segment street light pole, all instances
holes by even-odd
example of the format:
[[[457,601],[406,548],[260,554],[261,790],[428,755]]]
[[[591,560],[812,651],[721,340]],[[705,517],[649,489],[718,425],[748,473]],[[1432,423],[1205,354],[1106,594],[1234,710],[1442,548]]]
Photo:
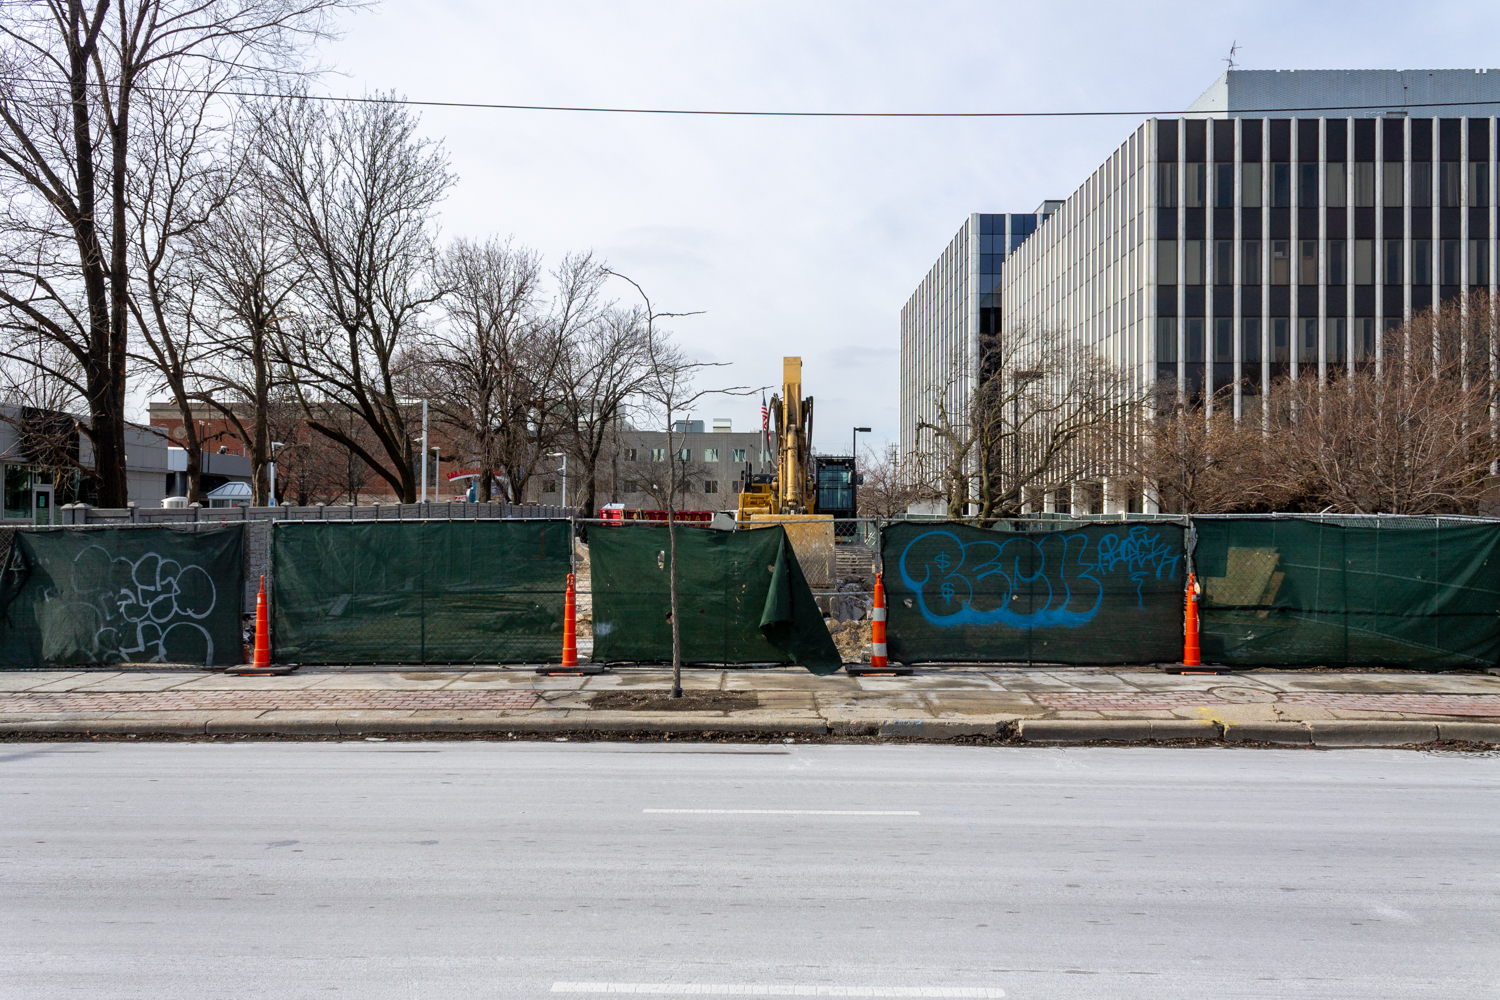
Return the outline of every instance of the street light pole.
[[[567,501],[568,490],[567,481],[567,453],[549,453],[547,457],[557,457],[562,459],[562,478],[561,482],[562,490],[562,506],[567,507]]]
[[[268,479],[268,506],[275,507],[276,503],[275,491],[276,487],[276,473],[275,452],[278,447],[284,446],[283,442],[270,442],[271,457],[266,466]]]
[[[420,502],[427,502],[427,470],[428,448],[428,400],[422,399],[422,451],[421,474],[421,491]]]
[[[858,483],[857,468],[857,433],[871,433],[871,427],[854,427],[851,437],[851,455],[850,482],[857,515],[857,487]]]

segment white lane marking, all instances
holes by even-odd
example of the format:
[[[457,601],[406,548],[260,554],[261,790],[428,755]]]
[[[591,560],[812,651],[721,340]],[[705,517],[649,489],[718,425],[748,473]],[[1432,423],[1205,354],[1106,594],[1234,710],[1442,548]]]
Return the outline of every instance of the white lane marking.
[[[646,808],[641,811],[648,814],[753,815],[818,815],[841,816],[920,816],[921,812],[913,810],[858,810],[738,809],[686,809]]]
[[[897,998],[975,998],[979,1000],[994,1000],[1005,996],[1004,991],[996,988],[952,987],[901,987],[843,986],[820,984],[701,984],[578,982],[555,982],[550,990],[554,993],[614,993],[664,995],[802,996]]]

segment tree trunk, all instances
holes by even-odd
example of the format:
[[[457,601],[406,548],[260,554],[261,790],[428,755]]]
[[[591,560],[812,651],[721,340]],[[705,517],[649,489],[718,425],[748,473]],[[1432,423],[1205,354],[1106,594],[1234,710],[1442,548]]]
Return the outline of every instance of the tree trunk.
[[[667,438],[668,478],[666,496],[669,536],[669,580],[670,610],[672,629],[672,666],[673,674],[671,698],[683,698],[681,679],[682,664],[679,607],[677,547],[674,492],[675,484],[675,456],[673,448],[671,425],[672,412],[670,404],[667,408]]]

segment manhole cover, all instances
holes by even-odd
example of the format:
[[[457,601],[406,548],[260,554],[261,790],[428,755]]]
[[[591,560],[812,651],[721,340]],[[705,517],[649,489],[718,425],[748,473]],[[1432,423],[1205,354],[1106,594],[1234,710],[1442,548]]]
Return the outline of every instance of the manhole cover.
[[[1276,694],[1264,690],[1239,687],[1224,686],[1211,689],[1210,693],[1227,702],[1242,704],[1253,703],[1272,703],[1278,700]]]

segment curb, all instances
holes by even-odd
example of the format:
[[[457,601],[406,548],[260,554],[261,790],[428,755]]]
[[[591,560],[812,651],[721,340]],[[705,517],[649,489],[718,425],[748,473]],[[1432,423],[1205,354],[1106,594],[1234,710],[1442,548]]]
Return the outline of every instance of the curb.
[[[459,716],[414,719],[300,718],[287,712],[287,717],[251,720],[115,719],[110,718],[0,721],[0,736],[277,736],[335,736],[448,734],[678,734],[717,737],[786,735],[883,738],[933,743],[973,737],[996,742],[1042,745],[1182,741],[1331,748],[1408,746],[1444,742],[1500,745],[1500,723],[1405,720],[1335,720],[1304,722],[1227,724],[1188,719],[1030,719],[1011,722],[972,722],[950,719],[822,720],[804,717],[645,716],[634,718],[619,712],[598,717],[470,719]]]

